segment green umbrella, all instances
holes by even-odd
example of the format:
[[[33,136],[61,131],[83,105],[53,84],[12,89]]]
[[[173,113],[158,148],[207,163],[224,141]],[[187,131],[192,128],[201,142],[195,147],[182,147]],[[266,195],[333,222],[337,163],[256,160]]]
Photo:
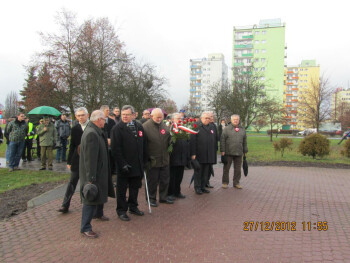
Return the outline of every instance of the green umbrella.
[[[60,116],[61,114],[61,112],[54,108],[49,106],[40,106],[31,110],[28,114],[31,115],[45,115],[56,116]]]

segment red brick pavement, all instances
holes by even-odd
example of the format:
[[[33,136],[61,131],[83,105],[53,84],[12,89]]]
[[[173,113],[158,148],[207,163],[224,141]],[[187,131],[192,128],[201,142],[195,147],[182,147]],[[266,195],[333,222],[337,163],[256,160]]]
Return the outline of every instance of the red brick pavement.
[[[350,262],[350,170],[313,168],[273,167],[251,167],[247,178],[242,178],[241,183],[244,189],[240,190],[232,188],[221,189],[221,179],[222,169],[219,165],[215,170],[216,176],[211,182],[215,187],[210,193],[199,196],[194,194],[193,187],[188,188],[192,171],[185,171],[183,186],[183,193],[187,195],[186,199],[177,201],[172,205],[163,204],[153,209],[153,213],[140,217],[130,215],[132,221],[126,222],[120,221],[116,216],[114,198],[105,205],[105,214],[112,219],[108,222],[93,221],[93,229],[101,235],[98,239],[83,238],[79,232],[81,209],[80,199],[76,194],[72,201],[71,212],[62,216],[56,211],[62,200],[56,200],[28,211],[7,221],[0,222],[0,262],[144,262]],[[261,231],[259,223],[256,231],[243,231],[245,221],[263,222],[282,221],[287,222],[296,221],[296,231]],[[328,231],[310,230],[303,231],[302,221],[309,222],[328,221]],[[141,210],[147,211],[143,190],[139,200]]]

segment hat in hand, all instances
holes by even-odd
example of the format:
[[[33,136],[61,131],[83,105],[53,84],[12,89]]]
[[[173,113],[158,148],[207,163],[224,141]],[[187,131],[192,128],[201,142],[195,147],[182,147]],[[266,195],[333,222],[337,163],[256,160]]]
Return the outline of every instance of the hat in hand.
[[[96,185],[94,184],[86,184],[83,189],[83,197],[88,201],[92,202],[96,200],[98,195],[98,189]]]

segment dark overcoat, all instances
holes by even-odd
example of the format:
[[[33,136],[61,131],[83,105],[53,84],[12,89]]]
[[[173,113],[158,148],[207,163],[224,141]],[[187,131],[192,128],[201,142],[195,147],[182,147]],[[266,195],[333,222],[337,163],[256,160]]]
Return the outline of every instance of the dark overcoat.
[[[67,160],[67,164],[70,165],[71,165],[71,171],[78,172],[79,170],[79,157],[78,148],[81,142],[81,138],[83,133],[83,130],[80,124],[78,122],[71,130],[71,140],[69,148],[69,152]]]
[[[151,168],[156,167],[163,167],[169,165],[169,158],[168,147],[170,143],[170,139],[171,139],[169,127],[168,128],[164,122],[162,122],[159,124],[153,121],[153,119],[150,119],[144,123],[143,127],[147,136],[147,152],[151,161]]]
[[[127,126],[127,124],[121,121],[111,129],[111,152],[114,160],[117,164],[117,172],[118,176],[136,177],[138,176],[142,177],[144,170],[144,164],[147,160],[146,145],[146,139],[144,130],[141,124],[135,121],[134,122],[136,130],[136,135],[133,134],[131,130]],[[122,172],[122,168],[126,165],[131,165],[130,172],[131,173],[125,174]]]
[[[204,126],[200,120],[198,123],[198,134],[191,134],[190,139],[190,148],[191,156],[196,155],[196,159],[197,159],[199,163],[208,164],[215,164],[217,159],[217,133],[215,133],[214,128],[210,125]]]
[[[110,138],[110,133],[112,129],[115,125],[116,124],[114,120],[108,117],[107,116],[107,120],[103,129],[105,132],[107,136],[107,138]]]
[[[170,166],[187,166],[190,160],[190,145],[189,140],[183,139],[178,139],[173,146],[173,149],[170,155]]]
[[[90,205],[97,205],[101,204],[106,203],[109,195],[113,197],[114,193],[110,191],[110,187],[113,191],[113,186],[110,181],[110,175],[109,160],[107,148],[107,140],[103,131],[99,128],[93,123],[89,122],[82,136],[81,140],[79,164],[80,193],[83,204]],[[97,185],[99,193],[96,201],[90,202],[83,197],[82,192],[84,185],[90,182],[92,182]]]

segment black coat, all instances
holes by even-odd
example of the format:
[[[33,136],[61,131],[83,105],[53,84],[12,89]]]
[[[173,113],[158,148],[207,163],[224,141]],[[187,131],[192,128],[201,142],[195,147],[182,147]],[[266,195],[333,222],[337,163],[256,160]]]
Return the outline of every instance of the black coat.
[[[186,140],[178,139],[174,145],[173,144],[173,149],[170,155],[170,166],[187,166],[190,160],[190,145],[189,140]]]
[[[134,122],[136,130],[136,137],[132,132],[127,126],[127,124],[123,122],[118,123],[111,131],[111,151],[113,158],[117,165],[117,172],[118,176],[136,177],[138,176],[142,177],[144,172],[144,163],[148,160],[146,150],[147,149],[146,144],[147,141],[145,136],[146,136],[142,125],[135,121]],[[125,174],[122,169],[126,165],[131,165],[130,172],[131,173]]]
[[[191,156],[196,155],[196,159],[197,159],[199,163],[211,164],[215,164],[217,159],[217,134],[214,129],[210,124],[205,127],[199,120],[198,124],[198,128],[199,134],[191,134],[190,141],[190,148]]]
[[[110,133],[112,129],[115,125],[116,124],[114,120],[108,117],[108,122],[107,120],[103,129],[107,136],[107,138],[110,138]]]
[[[71,140],[69,148],[69,152],[67,162],[68,165],[71,165],[71,171],[79,172],[79,157],[78,148],[80,145],[83,132],[81,125],[78,122],[78,124],[74,126],[71,130]]]

